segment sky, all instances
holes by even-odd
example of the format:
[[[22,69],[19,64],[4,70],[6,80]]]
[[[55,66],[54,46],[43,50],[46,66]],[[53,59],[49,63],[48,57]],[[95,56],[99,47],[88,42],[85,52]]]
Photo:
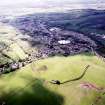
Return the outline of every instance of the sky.
[[[104,2],[105,4],[105,0],[0,0],[0,6],[11,5],[25,4],[29,4],[27,3],[31,4],[38,5],[46,5],[53,4],[55,5],[58,4],[56,5],[61,4],[76,3],[85,3],[83,4],[90,3],[95,3]]]
[[[57,11],[55,12],[59,11],[57,12],[67,11],[71,9],[105,9],[105,0],[0,0],[0,15],[8,15],[8,13],[11,17],[11,13],[13,15],[23,15],[27,13],[28,14],[35,12],[52,12]]]

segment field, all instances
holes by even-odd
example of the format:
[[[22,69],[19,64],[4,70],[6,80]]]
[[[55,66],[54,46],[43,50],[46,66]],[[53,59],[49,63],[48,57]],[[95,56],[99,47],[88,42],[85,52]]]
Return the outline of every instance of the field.
[[[105,90],[105,86],[104,82],[105,78],[105,63],[97,57],[90,54],[82,54],[80,55],[65,57],[58,57],[58,56],[37,61],[32,63],[21,69],[11,73],[2,75],[0,78],[0,97],[1,101],[0,102],[3,102],[7,104],[5,105],[38,105],[77,105],[78,102],[78,105],[104,105],[105,103],[105,95],[103,94]],[[52,84],[48,81],[55,80],[59,80],[62,82],[70,79],[75,78],[81,75],[84,69],[87,65],[90,65],[90,67],[84,76],[84,77],[77,81],[75,81],[68,83],[62,84],[60,85]],[[95,86],[91,87],[87,86],[88,87],[83,86],[83,83],[93,84]],[[45,71],[42,67],[46,64],[46,70]]]

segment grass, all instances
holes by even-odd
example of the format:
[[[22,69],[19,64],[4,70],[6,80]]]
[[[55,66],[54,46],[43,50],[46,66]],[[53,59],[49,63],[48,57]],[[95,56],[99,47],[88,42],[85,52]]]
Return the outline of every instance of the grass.
[[[27,57],[27,56],[21,47],[21,45],[20,47],[18,43],[17,42],[19,41],[15,40],[12,40],[18,35],[16,34],[20,34],[19,33],[17,30],[10,26],[6,25],[0,23],[0,43],[3,48],[4,46],[4,50],[2,50],[3,53],[7,55],[11,58],[15,60],[24,59]],[[0,58],[9,59],[4,57],[5,56],[0,55]],[[8,62],[8,59],[7,61],[3,60],[3,62],[1,62],[0,63],[0,64],[4,64],[2,63],[5,62]]]
[[[0,78],[0,96],[1,102],[5,101],[7,105],[77,105],[78,102],[78,105],[93,105],[91,104],[100,105],[105,105],[105,96],[101,94],[103,93],[102,92],[94,90],[95,89],[85,89],[82,87],[80,87],[80,84],[84,82],[88,82],[93,84],[97,86],[97,87],[101,87],[105,88],[105,68],[105,63],[101,60],[95,56],[87,54],[83,54],[79,55],[66,57],[57,57],[59,56],[49,58],[35,62],[32,63],[19,70],[18,71],[3,75]],[[82,74],[84,67],[89,64],[91,66],[83,78],[77,81],[68,83],[63,85],[57,85],[51,84],[47,81],[54,80],[59,80],[63,82],[63,81],[77,77]],[[47,70],[43,70],[37,71],[37,68],[40,68],[45,65],[47,66]],[[101,96],[101,100],[96,103],[97,97]]]
[[[16,43],[14,43],[9,46],[9,50],[5,49],[7,50],[3,50],[5,51],[3,52],[11,58],[15,60],[20,59],[25,59],[27,56],[20,46]]]

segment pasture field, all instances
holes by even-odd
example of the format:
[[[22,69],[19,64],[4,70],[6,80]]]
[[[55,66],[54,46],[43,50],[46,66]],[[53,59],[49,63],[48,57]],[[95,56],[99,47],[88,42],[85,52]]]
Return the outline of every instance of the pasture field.
[[[95,56],[91,54],[81,54],[79,55],[66,57],[58,56],[53,57],[44,59],[43,60],[39,60],[28,65],[17,71],[6,74],[1,75],[0,80],[0,102],[2,102],[6,103],[6,105],[55,105],[77,105],[78,102],[78,105],[105,105],[105,94],[104,96],[105,88],[105,64],[102,60]],[[87,71],[85,75],[80,80],[74,81],[59,85],[53,84],[52,84],[48,81],[54,80],[58,80],[62,82],[66,81],[67,80],[75,78],[81,75],[82,74],[84,69],[87,65],[90,65],[90,67]],[[43,66],[46,66],[46,69],[43,69]]]

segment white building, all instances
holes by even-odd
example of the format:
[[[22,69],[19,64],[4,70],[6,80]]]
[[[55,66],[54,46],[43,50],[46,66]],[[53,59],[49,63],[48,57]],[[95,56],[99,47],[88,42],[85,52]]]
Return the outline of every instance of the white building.
[[[69,44],[71,42],[68,40],[59,40],[58,43],[60,44],[64,44],[62,45],[66,44]]]

